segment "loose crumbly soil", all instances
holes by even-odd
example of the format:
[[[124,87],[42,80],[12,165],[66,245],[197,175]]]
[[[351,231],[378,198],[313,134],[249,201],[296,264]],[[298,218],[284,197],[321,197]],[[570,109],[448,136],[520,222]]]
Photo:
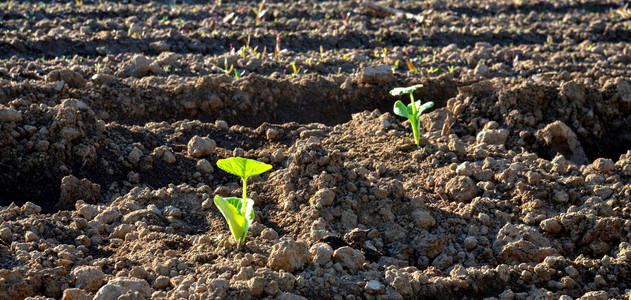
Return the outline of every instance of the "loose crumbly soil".
[[[629,299],[631,295],[631,45],[631,9],[625,1],[528,0],[498,1],[384,1],[378,3],[415,14],[421,18],[376,15],[356,1],[266,1],[264,18],[256,20],[257,1],[220,1],[212,4],[175,1],[119,3],[87,0],[70,3],[11,1],[0,5],[0,299],[485,299]],[[273,164],[272,170],[249,181],[249,196],[255,200],[256,219],[242,248],[238,248],[212,199],[216,195],[241,195],[241,182],[216,167],[216,160],[236,155]],[[424,84],[415,94],[416,99],[435,102],[434,108],[422,117],[421,147],[412,144],[410,123],[391,112],[397,98],[387,94],[392,87]]]

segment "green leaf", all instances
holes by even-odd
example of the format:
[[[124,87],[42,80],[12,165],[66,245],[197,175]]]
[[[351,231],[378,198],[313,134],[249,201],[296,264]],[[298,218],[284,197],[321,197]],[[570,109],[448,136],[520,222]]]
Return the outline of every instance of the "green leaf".
[[[400,95],[413,93],[415,90],[424,86],[421,84],[417,84],[419,85],[415,85],[408,87],[399,87],[395,88],[390,91],[390,94],[394,96],[398,96]]]
[[[409,117],[414,116],[414,109],[412,103],[411,103],[409,104],[408,104],[407,108],[409,119]]]
[[[246,233],[249,226],[248,221],[240,213],[241,204],[242,200],[240,198],[230,197],[224,198],[218,195],[214,196],[214,202],[217,207],[220,211],[226,220],[229,226],[229,228],[233,236],[236,241],[240,241],[244,238]],[[252,204],[248,203],[246,207],[246,212],[249,205],[253,215]]]
[[[399,100],[397,100],[394,105],[393,112],[397,115],[408,118],[409,114],[408,113],[408,108]]]
[[[251,176],[257,175],[270,170],[273,166],[258,161],[239,157],[232,157],[234,158],[223,159],[217,160],[217,166],[223,170],[227,172],[240,177],[246,180]]]
[[[246,207],[245,224],[244,229],[243,238],[241,241],[241,245],[243,245],[245,240],[245,236],[247,235],[250,225],[254,222],[255,216],[253,207],[254,203],[253,199],[247,198],[246,201]]]
[[[420,119],[421,114],[430,108],[434,106],[434,103],[430,101],[426,103],[421,106],[420,107],[418,112],[417,115]]]

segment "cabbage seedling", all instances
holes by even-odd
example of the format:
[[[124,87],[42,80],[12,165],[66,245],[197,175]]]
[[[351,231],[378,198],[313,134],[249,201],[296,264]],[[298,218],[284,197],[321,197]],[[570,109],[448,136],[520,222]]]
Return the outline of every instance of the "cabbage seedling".
[[[270,170],[273,166],[258,161],[239,157],[235,157],[227,159],[219,159],[216,165],[223,170],[234,175],[241,177],[243,181],[243,198],[229,197],[224,198],[218,195],[214,196],[214,203],[227,221],[230,230],[235,240],[242,246],[244,243],[246,235],[250,226],[254,221],[254,212],[253,208],[254,200],[247,198],[247,179],[251,176],[260,174]]]
[[[391,90],[390,94],[394,96],[399,96],[405,94],[410,94],[411,103],[406,106],[399,100],[395,102],[393,110],[396,115],[402,116],[408,118],[411,124],[413,132],[415,144],[420,147],[420,122],[419,122],[421,114],[430,108],[433,107],[434,103],[430,101],[422,105],[420,99],[419,101],[415,101],[413,96],[413,92],[424,85],[419,84],[408,87],[398,87]]]

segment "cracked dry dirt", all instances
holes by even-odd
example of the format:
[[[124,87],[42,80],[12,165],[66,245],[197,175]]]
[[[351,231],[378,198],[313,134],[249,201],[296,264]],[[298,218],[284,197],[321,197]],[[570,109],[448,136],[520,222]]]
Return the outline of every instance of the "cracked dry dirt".
[[[144,1],[0,2],[0,299],[629,299],[631,295],[631,45],[631,12],[626,1],[434,0],[429,1],[385,1],[377,3],[416,15],[412,18],[379,14],[359,1],[266,1],[262,18],[255,18],[261,2]],[[273,164],[273,170],[250,179],[248,191],[255,202],[256,220],[242,249],[237,249],[225,222],[212,202],[214,195],[241,195],[241,182],[216,167],[216,160],[236,155]],[[410,123],[393,114],[390,88],[423,83],[415,98],[437,104],[422,117],[421,148],[412,145]]]

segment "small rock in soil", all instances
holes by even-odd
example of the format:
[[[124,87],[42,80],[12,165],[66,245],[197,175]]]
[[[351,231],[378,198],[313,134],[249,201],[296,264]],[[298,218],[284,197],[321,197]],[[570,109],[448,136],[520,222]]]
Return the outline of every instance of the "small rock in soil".
[[[309,250],[307,244],[303,242],[298,242],[291,240],[283,240],[273,246],[269,257],[268,264],[269,267],[276,270],[283,270],[289,272],[301,269],[309,259]]]
[[[76,285],[82,289],[90,293],[98,291],[101,287],[105,279],[105,275],[100,268],[93,266],[81,266],[72,270],[72,275],[74,276]]]
[[[587,163],[588,160],[582,147],[575,133],[566,124],[561,121],[556,121],[537,131],[535,135],[546,148],[548,153],[554,155],[558,152],[574,163],[580,165]]]
[[[386,83],[392,80],[393,78],[391,67],[387,65],[382,65],[382,66],[367,68],[362,72],[360,79],[361,83],[372,83],[370,84]]]
[[[478,188],[474,182],[470,177],[466,176],[457,176],[452,178],[447,182],[446,187],[446,191],[450,196],[450,197],[456,201],[463,202],[468,202],[476,196],[478,192]]]
[[[356,271],[360,269],[363,265],[365,261],[365,257],[360,251],[347,246],[345,246],[336,250],[333,254],[333,260],[341,264],[345,268],[351,271]]]
[[[75,208],[75,203],[80,199],[88,203],[96,203],[101,199],[100,190],[100,185],[91,182],[85,178],[80,180],[76,177],[72,175],[69,175],[62,178],[61,185],[61,195],[59,201],[56,206],[57,209],[70,210]]]
[[[208,137],[203,137],[195,136],[188,142],[187,149],[189,155],[196,158],[206,156],[212,154],[216,146],[216,142]]]

